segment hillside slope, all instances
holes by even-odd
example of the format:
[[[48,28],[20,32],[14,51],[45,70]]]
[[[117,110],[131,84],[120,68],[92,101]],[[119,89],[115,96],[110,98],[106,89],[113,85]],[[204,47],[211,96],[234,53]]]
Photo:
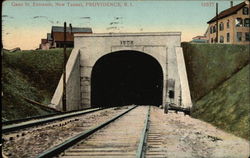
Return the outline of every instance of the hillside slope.
[[[245,138],[250,140],[250,131],[249,127],[250,123],[250,115],[249,117],[250,109],[249,105],[250,101],[249,93],[250,95],[250,75],[249,77],[250,71],[250,66],[249,64],[246,66],[222,84],[213,90],[195,103],[194,108],[192,112],[192,116],[206,121],[211,123],[222,129],[224,129],[237,135]]]
[[[49,104],[56,87],[60,78],[62,71],[62,66],[63,56],[62,49],[52,49],[54,50],[42,51],[44,50],[34,51],[24,51],[12,53],[7,52],[3,52],[2,71],[2,87],[3,91],[2,106],[2,120],[12,120],[26,118],[34,116],[45,115],[50,114],[56,111],[42,108],[36,104],[32,104],[25,99],[26,98],[41,103],[45,105]],[[67,52],[68,54],[72,51],[69,48]]]
[[[249,135],[250,124],[249,97],[249,73],[250,51],[250,45],[218,44],[200,44],[182,43],[183,50],[188,76],[191,95],[193,103],[192,116],[211,123],[216,126],[227,131],[250,140]]]
[[[241,45],[219,44],[198,44],[182,43],[183,51],[186,64],[187,72],[191,94],[193,101],[196,101],[207,94],[213,89],[217,87],[230,77],[235,73],[239,71],[240,69],[248,64],[250,60],[249,47],[248,45]]]

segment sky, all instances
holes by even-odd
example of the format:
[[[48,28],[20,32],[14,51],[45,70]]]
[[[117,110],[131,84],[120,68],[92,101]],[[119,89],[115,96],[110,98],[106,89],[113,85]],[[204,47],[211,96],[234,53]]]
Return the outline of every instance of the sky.
[[[2,23],[3,28],[2,32],[3,40],[3,48],[10,49],[19,47],[23,50],[35,49],[39,47],[41,38],[46,38],[46,34],[51,32],[51,26],[63,26],[63,22],[71,23],[73,27],[91,27],[94,33],[121,32],[165,32],[178,31],[182,32],[182,41],[190,41],[195,36],[204,34],[208,26],[207,21],[214,17],[216,12],[215,7],[217,2],[219,5],[219,12],[230,7],[230,1],[215,1],[211,0],[204,1],[200,0],[173,1],[165,0],[91,0],[53,0],[8,0],[3,3],[2,18],[3,22]],[[234,5],[244,1],[238,0],[234,2]]]

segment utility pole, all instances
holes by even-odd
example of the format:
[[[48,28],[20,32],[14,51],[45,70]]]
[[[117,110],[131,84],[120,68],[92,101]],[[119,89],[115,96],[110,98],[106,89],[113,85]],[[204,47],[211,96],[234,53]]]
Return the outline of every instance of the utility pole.
[[[219,43],[218,36],[218,30],[219,32],[218,27],[219,29],[218,24],[218,3],[216,3],[216,43]]]
[[[64,60],[63,65],[63,91],[62,106],[63,110],[65,113],[67,109],[66,106],[66,37],[67,39],[66,34],[67,31],[66,28],[67,30],[66,26],[66,22],[64,22],[64,50],[63,48],[64,52],[63,50],[64,55],[64,59],[62,60]]]

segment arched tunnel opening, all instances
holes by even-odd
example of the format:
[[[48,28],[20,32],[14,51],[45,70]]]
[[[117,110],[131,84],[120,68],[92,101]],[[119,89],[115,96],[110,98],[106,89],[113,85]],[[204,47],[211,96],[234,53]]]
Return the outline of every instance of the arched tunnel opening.
[[[163,79],[163,74],[162,69],[160,65],[156,59],[151,56],[141,52],[135,51],[119,51],[105,55],[98,60],[95,64],[92,71],[91,78],[91,107],[100,107],[121,106],[134,104],[139,105],[162,105]]]

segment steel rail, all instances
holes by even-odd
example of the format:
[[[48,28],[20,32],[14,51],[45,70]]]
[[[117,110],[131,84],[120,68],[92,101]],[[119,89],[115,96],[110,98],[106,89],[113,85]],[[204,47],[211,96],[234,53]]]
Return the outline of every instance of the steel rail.
[[[74,110],[66,112],[59,112],[51,114],[36,116],[25,118],[13,120],[5,121],[2,122],[3,127],[4,126],[12,124],[15,124],[27,121],[39,119],[46,118],[54,116],[64,115],[70,113],[72,113],[80,111],[92,109],[97,109],[95,108],[83,108],[85,109],[78,110]],[[104,109],[103,107],[102,109]]]
[[[45,118],[38,120],[33,120],[35,121],[29,120],[31,121],[22,122],[17,124],[13,124],[4,126],[2,126],[2,134],[26,128],[35,126],[54,121],[77,116],[93,112],[95,112],[103,109],[99,108],[94,108],[96,109],[91,109],[87,110],[74,112],[70,113],[62,114]]]
[[[58,155],[70,147],[74,145],[85,138],[94,133],[100,129],[106,126],[124,115],[130,111],[137,107],[138,106],[135,106],[126,111],[105,122],[93,128],[83,132],[76,136],[50,149],[49,149],[37,156],[37,158],[46,158],[56,156]]]
[[[144,157],[145,149],[145,145],[147,137],[148,129],[149,125],[148,127],[150,115],[150,107],[149,105],[148,111],[146,117],[147,115],[145,122],[144,121],[144,126],[140,140],[137,150],[136,154],[136,158],[142,158]]]
[[[22,122],[33,120],[38,119],[47,118],[45,117],[50,117],[58,115],[61,115],[65,113],[55,113],[53,114],[44,115],[31,117],[15,120],[4,121],[3,120],[2,125],[7,126],[5,125],[16,124]]]

